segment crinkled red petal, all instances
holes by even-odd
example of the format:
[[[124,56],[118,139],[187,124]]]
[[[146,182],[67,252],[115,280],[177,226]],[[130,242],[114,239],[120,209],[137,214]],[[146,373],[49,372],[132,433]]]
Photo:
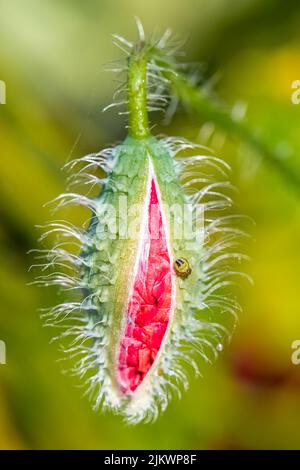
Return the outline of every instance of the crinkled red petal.
[[[135,390],[142,382],[152,365],[159,350],[169,322],[172,298],[171,265],[161,211],[154,179],[151,180],[151,191],[148,212],[147,230],[144,238],[136,276],[134,282],[133,289],[128,304],[126,316],[126,324],[120,346],[118,371],[121,390],[125,393]]]

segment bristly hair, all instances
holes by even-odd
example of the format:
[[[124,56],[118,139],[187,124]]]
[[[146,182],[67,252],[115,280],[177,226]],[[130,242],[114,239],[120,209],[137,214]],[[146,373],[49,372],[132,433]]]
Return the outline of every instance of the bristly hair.
[[[177,71],[183,69],[188,72],[191,80],[198,79],[200,68],[192,64],[187,64],[177,61],[177,57],[182,55],[181,49],[185,41],[181,40],[172,34],[171,30],[167,29],[163,35],[153,34],[146,40],[143,26],[140,20],[136,17],[136,22],[140,40],[136,43],[131,42],[119,35],[113,35],[115,45],[120,48],[125,55],[125,59],[118,60],[106,66],[106,70],[125,76],[128,71],[128,62],[126,59],[130,57],[137,47],[142,47],[149,51],[149,59],[147,65],[147,87],[148,91],[147,102],[149,112],[156,111],[161,111],[169,115],[174,113],[176,108],[175,103],[177,103],[176,97],[171,93],[171,84],[170,75],[177,74]],[[103,111],[113,108],[121,108],[119,115],[128,114],[127,107],[128,103],[127,96],[127,87],[126,80],[121,79],[122,84],[119,86],[114,94],[112,103],[104,107]]]
[[[36,250],[38,259],[43,259],[36,266],[42,269],[42,274],[34,283],[44,286],[57,285],[65,292],[68,300],[43,312],[42,317],[46,326],[55,326],[60,333],[53,339],[60,342],[67,357],[73,361],[72,373],[79,376],[86,385],[86,393],[92,401],[95,409],[102,407],[122,412],[128,422],[152,421],[166,408],[169,398],[174,394],[180,395],[180,389],[188,387],[187,365],[200,375],[198,356],[208,362],[215,359],[234,328],[241,308],[229,289],[237,276],[249,279],[247,275],[234,268],[234,263],[249,259],[241,250],[241,240],[249,235],[239,227],[242,218],[228,211],[232,204],[231,193],[233,189],[227,178],[230,168],[222,159],[215,157],[209,149],[189,142],[183,138],[165,137],[157,141],[163,150],[172,157],[174,169],[183,189],[186,201],[194,207],[200,204],[205,212],[203,242],[197,299],[187,293],[188,321],[186,325],[178,324],[174,328],[168,353],[163,357],[159,373],[155,372],[148,380],[143,397],[138,403],[121,400],[113,385],[109,370],[108,332],[113,329],[112,318],[105,307],[110,291],[116,280],[115,255],[107,249],[102,263],[95,268],[95,252],[103,247],[103,240],[94,228],[98,220],[104,223],[108,216],[106,198],[99,198],[109,182],[111,192],[120,190],[117,182],[110,179],[117,165],[120,154],[124,149],[123,144],[71,161],[65,166],[71,173],[69,180],[71,186],[88,186],[87,194],[70,192],[60,195],[52,202],[55,209],[68,205],[78,204],[89,209],[92,215],[88,230],[60,220],[50,222],[40,240],[44,243],[48,236],[57,235],[57,243],[50,249]],[[128,58],[141,44],[150,50],[147,68],[148,111],[164,110],[172,101],[169,77],[181,66],[175,61],[182,43],[173,38],[169,30],[160,38],[153,35],[147,43],[142,25],[137,21],[139,36],[138,46],[114,34],[115,41]],[[117,90],[115,97],[119,100],[105,108],[129,105],[126,98],[127,88],[126,83]],[[114,72],[127,73],[127,62],[113,66]],[[90,189],[99,186],[100,196],[94,198],[90,197]],[[101,282],[101,289],[95,282],[95,271]]]

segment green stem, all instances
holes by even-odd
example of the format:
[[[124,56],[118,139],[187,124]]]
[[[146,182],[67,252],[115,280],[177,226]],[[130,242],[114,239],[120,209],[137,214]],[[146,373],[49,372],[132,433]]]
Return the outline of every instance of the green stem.
[[[147,108],[147,57],[144,49],[135,52],[129,59],[128,67],[127,84],[128,89],[127,93],[129,118],[128,122],[129,128],[129,135],[137,139],[143,139],[149,135],[148,113]]]
[[[278,156],[263,140],[256,136],[252,129],[248,128],[244,123],[235,121],[232,117],[230,113],[222,108],[217,102],[208,96],[199,88],[190,83],[188,79],[183,74],[177,73],[178,74],[169,73],[167,78],[171,81],[174,91],[180,100],[188,108],[200,117],[213,122],[221,128],[231,133],[236,135],[242,140],[250,145],[256,152],[262,156],[264,160],[278,170],[281,176],[284,177],[291,187],[295,190],[300,193],[300,175],[295,171],[283,161]]]

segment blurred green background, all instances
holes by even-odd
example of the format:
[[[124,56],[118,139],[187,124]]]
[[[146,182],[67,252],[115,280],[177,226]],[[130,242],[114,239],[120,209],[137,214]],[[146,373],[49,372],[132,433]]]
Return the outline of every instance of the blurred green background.
[[[42,206],[65,189],[65,174],[59,170],[68,159],[79,157],[125,137],[124,119],[113,110],[102,114],[101,108],[110,103],[116,84],[110,74],[104,72],[103,65],[120,56],[120,52],[112,43],[111,33],[118,33],[130,39],[137,38],[133,15],[140,16],[148,33],[169,27],[180,36],[186,38],[186,60],[205,63],[204,72],[207,77],[218,77],[215,87],[220,99],[232,106],[238,101],[247,103],[246,124],[253,130],[300,174],[300,106],[291,103],[291,83],[300,78],[300,3],[295,0],[154,0],[147,2],[132,0],[0,0],[0,79],[7,83],[7,103],[0,106],[0,338],[6,342],[8,364],[0,366],[0,448],[5,449],[101,449],[167,448],[172,449],[227,449],[300,448],[300,367],[291,363],[291,343],[300,337],[299,283],[300,275],[300,194],[243,142],[217,128],[206,143],[233,166],[232,179],[239,190],[236,200],[238,212],[247,214],[255,220],[254,241],[249,248],[252,259],[248,269],[255,281],[254,287],[244,286],[241,295],[244,310],[232,341],[215,365],[203,368],[204,379],[192,379],[189,390],[180,401],[173,401],[164,415],[153,425],[125,426],[119,417],[93,413],[76,380],[62,374],[55,344],[48,344],[52,333],[42,326],[36,309],[56,303],[56,292],[26,286],[34,277],[28,270],[34,259],[25,252],[38,246],[36,226],[50,219],[49,209]],[[161,127],[159,115],[153,116],[157,132],[184,136],[196,141],[202,139],[205,122],[180,110],[168,127]]]

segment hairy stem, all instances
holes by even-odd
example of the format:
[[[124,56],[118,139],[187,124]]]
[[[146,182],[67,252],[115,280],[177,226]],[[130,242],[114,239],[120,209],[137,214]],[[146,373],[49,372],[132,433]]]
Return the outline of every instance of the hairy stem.
[[[136,139],[143,139],[149,135],[149,130],[147,106],[147,58],[145,50],[143,48],[130,55],[128,66],[127,85],[128,89],[127,93],[129,118],[128,122],[129,128],[129,134]]]
[[[272,165],[295,191],[300,194],[300,175],[283,161],[280,158],[261,138],[257,137],[254,131],[246,125],[233,119],[230,113],[225,109],[221,107],[217,101],[207,95],[201,88],[191,83],[189,79],[183,74],[176,70],[176,64],[168,61],[167,66],[168,72],[165,73],[166,78],[170,81],[172,89],[175,94],[178,98],[188,109],[196,114],[201,118],[207,119],[226,131],[236,135],[242,140],[250,145],[267,163]],[[160,54],[156,58],[158,63],[165,65],[164,59]],[[156,49],[154,56],[158,53]]]

